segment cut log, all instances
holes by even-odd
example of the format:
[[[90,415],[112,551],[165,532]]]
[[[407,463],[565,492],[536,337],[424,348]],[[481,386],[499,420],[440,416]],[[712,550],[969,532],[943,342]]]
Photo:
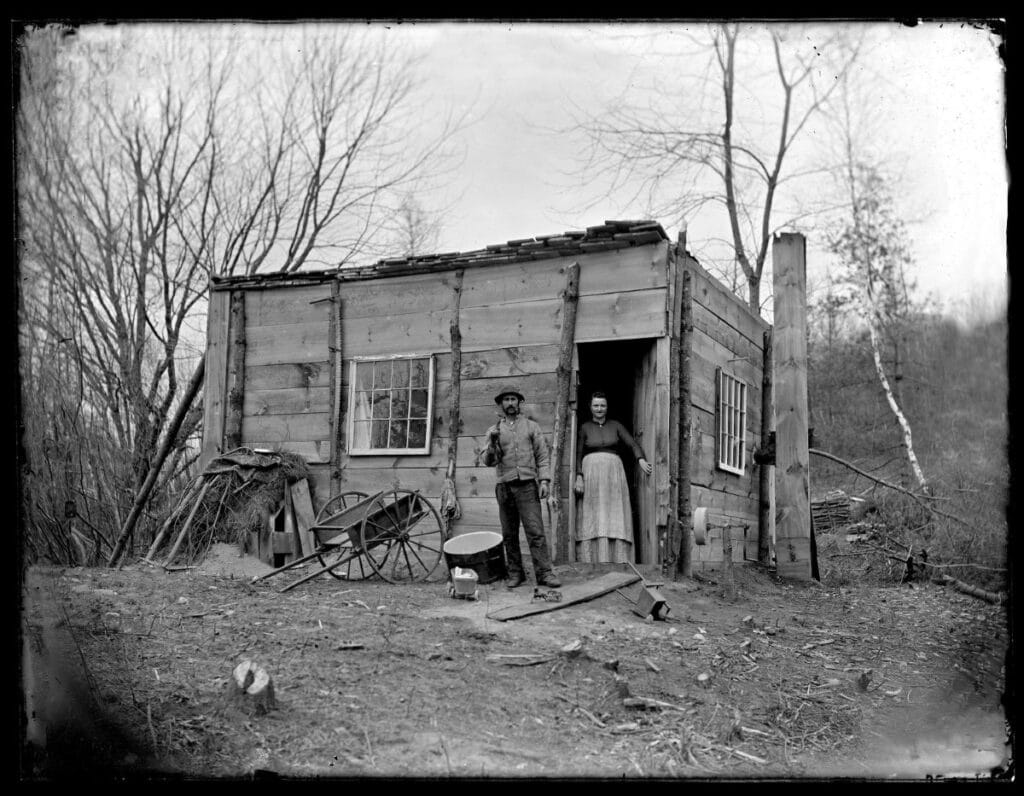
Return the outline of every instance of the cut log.
[[[228,700],[250,714],[264,715],[277,707],[272,678],[264,668],[253,661],[245,660],[236,666],[228,683],[227,694]]]
[[[1006,595],[1001,593],[991,592],[972,585],[943,574],[940,576],[942,582],[953,586],[959,591],[994,604],[1003,604],[1006,600]]]

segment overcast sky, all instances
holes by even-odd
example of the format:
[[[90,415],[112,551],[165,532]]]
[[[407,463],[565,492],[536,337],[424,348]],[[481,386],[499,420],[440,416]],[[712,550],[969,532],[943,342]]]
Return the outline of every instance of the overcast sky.
[[[390,27],[389,33],[424,55],[424,79],[439,100],[473,109],[474,122],[464,134],[465,162],[441,203],[451,202],[442,237],[442,250],[466,250],[497,242],[599,223],[606,218],[633,218],[643,210],[623,194],[604,197],[568,176],[580,145],[571,136],[556,132],[572,124],[572,106],[596,108],[625,89],[644,91],[655,78],[670,82],[687,44],[683,32],[696,32],[703,24],[463,24],[422,23]],[[892,23],[855,23],[872,26],[871,50],[858,68],[867,85],[878,86],[870,101],[880,122],[879,145],[888,161],[905,166],[899,188],[900,210],[910,222],[919,286],[951,302],[977,290],[995,297],[1005,295],[1006,267],[1005,239],[1007,188],[1003,140],[1004,102],[1003,68],[997,53],[998,40],[987,29],[949,22],[906,27]],[[710,211],[687,221],[690,248],[699,251],[702,239],[721,234],[723,213]],[[809,239],[809,269],[812,279],[827,266],[826,258]],[[674,239],[679,224],[675,219],[659,218]]]
[[[580,138],[567,132],[583,111],[597,112],[622,95],[637,103],[670,93],[678,110],[703,103],[706,110],[721,101],[712,85],[702,92],[680,88],[679,75],[698,72],[707,65],[707,51],[694,46],[693,37],[707,34],[710,23],[460,23],[370,24],[403,51],[420,56],[422,114],[417,119],[427,137],[449,110],[468,113],[470,122],[456,139],[464,159],[442,189],[418,197],[427,210],[443,210],[440,251],[464,251],[503,241],[582,228],[612,218],[647,218],[646,208],[625,191],[610,192],[598,182],[581,182],[576,166],[583,149]],[[841,23],[867,32],[869,47],[858,62],[855,77],[867,94],[863,107],[877,156],[900,178],[893,187],[912,240],[918,286],[955,310],[956,303],[980,294],[998,307],[1006,292],[1007,181],[1004,148],[1004,80],[997,39],[987,28],[958,22],[924,23],[911,27],[889,22]],[[746,29],[743,42],[763,42],[758,49],[743,52],[745,70],[760,70],[765,82],[747,96],[755,115],[774,121],[778,86],[774,83],[771,50],[759,25]],[[686,219],[688,246],[701,260],[729,232],[724,209],[717,205]],[[820,118],[807,126],[785,165],[792,170],[814,167],[830,139]],[[831,261],[821,248],[821,233],[796,227],[807,235],[809,287],[820,285]],[[813,27],[787,24],[789,39],[817,45],[842,28],[838,22]],[[817,197],[821,185],[803,181],[789,183],[779,201]],[[267,34],[268,24],[219,23],[251,37]],[[269,23],[285,39],[294,34],[298,47],[300,25]],[[655,217],[674,240],[680,225],[679,217]],[[764,299],[771,293],[769,281],[761,291]]]

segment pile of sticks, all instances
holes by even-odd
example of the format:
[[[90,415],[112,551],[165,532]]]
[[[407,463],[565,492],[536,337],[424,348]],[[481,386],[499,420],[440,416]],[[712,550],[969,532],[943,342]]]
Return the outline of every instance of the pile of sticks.
[[[161,565],[168,570],[179,559],[188,564],[201,559],[216,540],[239,541],[244,551],[249,547],[248,530],[264,531],[275,508],[286,502],[290,514],[292,491],[285,471],[288,465],[281,456],[260,451],[263,461],[253,467],[224,465],[232,463],[228,457],[234,454],[246,455],[255,453],[243,447],[214,460],[208,468],[190,483],[162,523],[143,561],[149,564],[159,563],[153,559],[168,540],[174,539]],[[303,494],[305,514],[311,514],[307,489]]]

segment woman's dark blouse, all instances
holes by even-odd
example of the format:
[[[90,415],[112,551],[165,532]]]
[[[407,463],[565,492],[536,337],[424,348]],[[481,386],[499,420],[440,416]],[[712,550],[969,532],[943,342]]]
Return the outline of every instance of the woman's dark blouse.
[[[593,421],[585,421],[580,428],[577,450],[576,473],[582,473],[582,460],[586,454],[598,452],[608,452],[621,456],[625,450],[630,450],[636,459],[646,458],[643,450],[628,431],[617,421],[609,419],[602,426]]]

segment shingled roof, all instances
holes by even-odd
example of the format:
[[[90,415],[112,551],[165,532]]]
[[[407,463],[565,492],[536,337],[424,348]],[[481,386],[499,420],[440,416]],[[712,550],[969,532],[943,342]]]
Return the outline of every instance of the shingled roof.
[[[336,279],[345,281],[452,270],[460,268],[536,260],[620,249],[655,243],[669,239],[659,222],[648,220],[609,220],[600,225],[588,227],[582,231],[573,231],[513,240],[466,252],[452,252],[401,258],[388,258],[367,266],[346,266],[328,270],[260,274],[249,276],[213,277],[212,281],[215,287],[271,286],[276,284],[321,282]]]

